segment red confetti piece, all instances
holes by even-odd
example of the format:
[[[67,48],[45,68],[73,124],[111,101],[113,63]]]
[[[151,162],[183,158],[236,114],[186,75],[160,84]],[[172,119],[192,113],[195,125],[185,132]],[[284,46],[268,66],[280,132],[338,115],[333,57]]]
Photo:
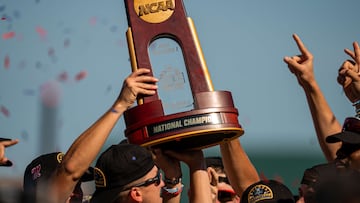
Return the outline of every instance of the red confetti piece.
[[[2,36],[3,39],[5,40],[10,39],[14,37],[15,37],[15,32],[11,31],[11,32],[4,33]]]
[[[75,76],[75,80],[79,81],[83,79],[87,76],[87,72],[85,71],[81,71]]]
[[[2,17],[1,20],[6,20],[6,17]]]
[[[10,59],[8,55],[6,55],[4,61],[4,67],[5,69],[9,69],[10,65]]]
[[[36,32],[37,32],[41,39],[45,39],[47,35],[47,31],[41,27],[39,26],[36,27]]]
[[[97,18],[95,17],[91,17],[89,21],[90,25],[96,25],[97,21]]]
[[[10,115],[10,113],[8,109],[3,106],[1,106],[0,109],[1,112],[4,116],[9,117]]]
[[[67,81],[68,77],[68,76],[67,72],[65,72],[61,73],[58,77],[58,81],[63,82]]]

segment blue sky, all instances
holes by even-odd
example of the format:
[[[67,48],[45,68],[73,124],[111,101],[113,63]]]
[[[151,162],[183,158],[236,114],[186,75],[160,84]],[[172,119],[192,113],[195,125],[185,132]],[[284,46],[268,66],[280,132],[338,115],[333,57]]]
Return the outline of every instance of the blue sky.
[[[343,48],[352,48],[352,41],[360,41],[360,28],[358,21],[358,10],[360,2],[355,0],[303,1],[280,0],[270,1],[196,1],[184,0],[188,16],[193,19],[215,90],[231,90],[236,106],[239,111],[239,120],[246,133],[240,138],[248,153],[280,153],[314,155],[321,156],[304,94],[296,80],[281,59],[285,56],[299,53],[291,35],[297,33],[315,57],[315,72],[317,80],[337,117],[342,122],[346,116],[354,116],[354,109],[346,99],[341,88],[336,82],[337,71],[342,62],[348,58],[343,52]],[[119,0],[76,0],[50,1],[34,0],[23,1],[17,0],[0,0],[0,35],[0,109],[0,137],[20,138],[19,144],[7,150],[7,155],[16,163],[12,169],[1,169],[0,175],[21,176],[27,163],[41,152],[43,146],[40,135],[44,123],[55,126],[49,131],[58,136],[51,146],[55,150],[66,151],[74,139],[109,108],[117,96],[123,80],[131,71],[125,34],[127,25],[124,2]],[[124,123],[121,119],[110,136],[107,145],[123,140]],[[53,123],[42,116],[43,102],[50,102],[55,100],[55,108],[50,113]],[[16,35],[10,39],[3,36],[13,31]],[[206,149],[206,153],[212,153],[214,149]],[[82,73],[83,78],[76,79],[77,75]]]

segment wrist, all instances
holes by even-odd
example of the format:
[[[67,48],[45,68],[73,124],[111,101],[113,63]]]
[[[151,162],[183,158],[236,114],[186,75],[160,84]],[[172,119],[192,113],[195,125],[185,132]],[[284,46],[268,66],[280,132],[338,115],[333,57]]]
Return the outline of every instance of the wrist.
[[[162,188],[164,193],[165,194],[173,196],[177,196],[178,195],[182,192],[184,185],[180,183],[179,184],[173,187],[170,187],[166,186]]]
[[[170,178],[169,178],[165,176],[164,181],[166,185],[167,186],[171,186],[169,187],[174,186],[178,184],[181,183],[182,179],[182,175],[179,176]]]
[[[355,109],[356,115],[354,116],[359,117],[360,117],[360,99],[356,101],[351,105],[355,107]]]

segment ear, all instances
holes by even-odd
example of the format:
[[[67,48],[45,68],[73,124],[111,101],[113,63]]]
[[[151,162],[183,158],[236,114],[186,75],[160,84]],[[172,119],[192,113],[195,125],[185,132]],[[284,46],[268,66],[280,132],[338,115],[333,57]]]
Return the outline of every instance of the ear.
[[[211,185],[213,186],[217,186],[218,180],[218,176],[216,172],[212,167],[208,167],[207,170],[210,182]]]
[[[133,187],[130,192],[130,197],[136,202],[142,202],[143,200],[142,194],[140,190],[138,189],[140,188]]]

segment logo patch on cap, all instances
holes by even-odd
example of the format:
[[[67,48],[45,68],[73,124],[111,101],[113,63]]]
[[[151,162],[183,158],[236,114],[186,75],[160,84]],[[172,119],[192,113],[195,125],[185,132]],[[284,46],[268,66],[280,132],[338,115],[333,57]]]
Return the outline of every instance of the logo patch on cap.
[[[61,151],[60,153],[58,153],[56,158],[57,158],[58,163],[61,163],[62,160],[64,155]]]
[[[37,178],[41,177],[41,164],[38,164],[38,165],[34,167],[31,169],[32,179],[33,180],[35,181]]]
[[[94,178],[96,187],[105,187],[107,186],[106,179],[106,178],[103,172],[99,168],[95,167],[94,170]]]
[[[273,199],[273,194],[272,190],[268,186],[260,184],[255,186],[250,190],[250,191],[248,195],[248,202],[251,203],[255,203],[259,201],[269,199]]]

